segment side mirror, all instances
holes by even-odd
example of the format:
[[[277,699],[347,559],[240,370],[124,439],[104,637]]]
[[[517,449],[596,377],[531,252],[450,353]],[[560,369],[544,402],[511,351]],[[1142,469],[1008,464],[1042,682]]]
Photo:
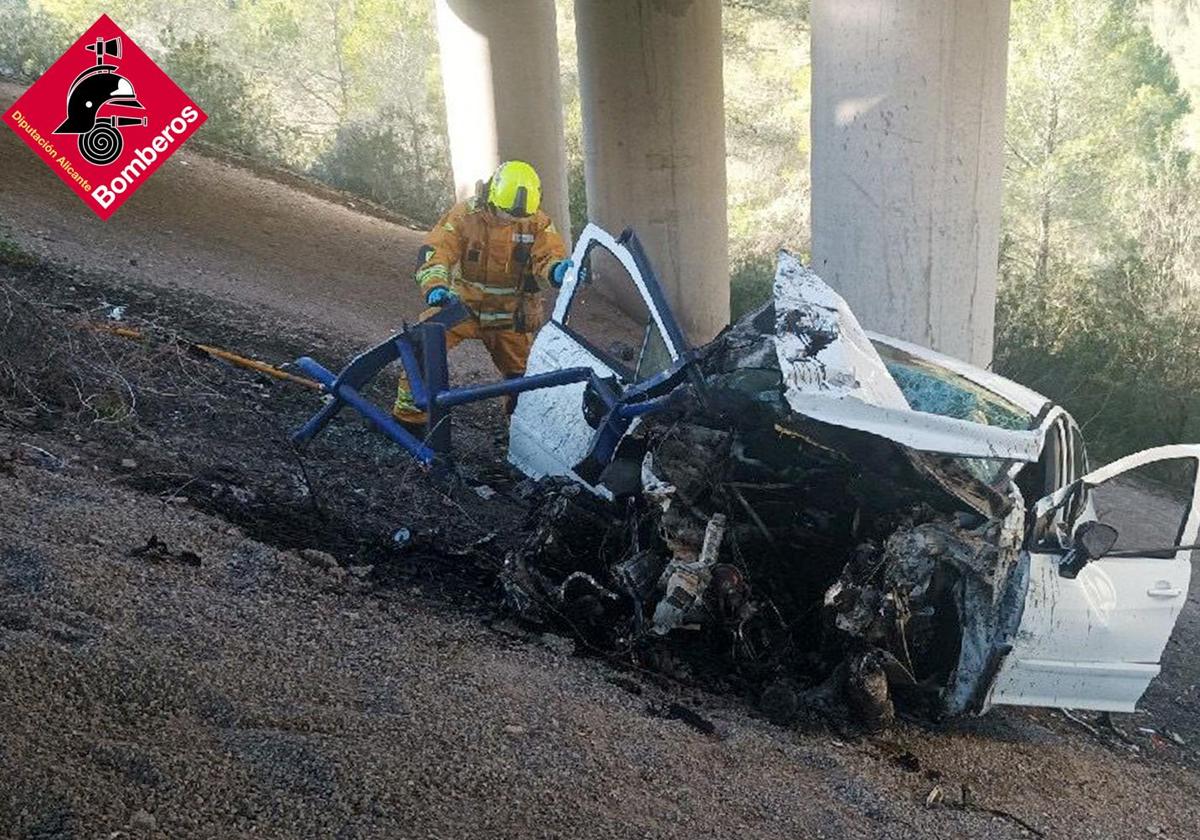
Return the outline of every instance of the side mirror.
[[[1118,538],[1118,531],[1109,525],[1095,521],[1088,521],[1079,525],[1073,536],[1073,545],[1059,566],[1060,576],[1073,580],[1086,564],[1102,557],[1112,549]]]
[[[1088,521],[1079,526],[1074,536],[1075,546],[1085,552],[1090,561],[1102,557],[1112,550],[1118,539],[1118,532],[1113,526],[1095,521]]]

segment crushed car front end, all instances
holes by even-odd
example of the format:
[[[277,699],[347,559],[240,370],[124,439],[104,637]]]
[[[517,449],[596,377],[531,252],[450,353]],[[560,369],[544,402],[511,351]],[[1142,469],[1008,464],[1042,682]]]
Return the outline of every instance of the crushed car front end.
[[[710,684],[715,678],[754,691],[777,718],[810,702],[844,696],[864,719],[882,723],[892,716],[894,699],[939,715],[982,710],[1019,620],[1025,595],[1022,556],[1026,504],[1011,477],[1013,465],[1038,461],[1044,434],[1034,415],[994,404],[962,387],[950,402],[968,416],[914,411],[874,344],[839,297],[790,255],[783,254],[771,303],[744,318],[688,358],[698,374],[674,382],[669,405],[629,426],[600,474],[581,476],[578,466],[599,429],[577,425],[587,393],[544,392],[515,416],[512,461],[537,478],[559,477],[533,516],[530,541],[507,559],[504,583],[510,602],[524,617],[564,623],[593,644],[615,648]],[[591,348],[554,321],[538,338],[546,364],[581,364]],[[612,366],[603,369],[621,387],[637,388]],[[950,385],[926,382],[921,387],[946,397]],[[566,286],[558,315],[567,313],[574,288]],[[579,495],[579,483],[612,503]],[[564,418],[556,430],[539,431],[553,418]],[[988,411],[1005,422],[986,423]]]

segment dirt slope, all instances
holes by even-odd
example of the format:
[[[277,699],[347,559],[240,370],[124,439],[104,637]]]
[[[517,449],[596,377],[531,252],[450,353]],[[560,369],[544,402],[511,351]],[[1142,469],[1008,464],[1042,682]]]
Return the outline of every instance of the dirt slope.
[[[116,271],[130,278],[158,286],[193,289],[255,305],[368,341],[419,312],[422,304],[410,279],[421,232],[310,195],[187,150],[176,154],[107,222],[101,221],[8,129],[0,133],[0,232],[33,252],[85,268]],[[0,108],[6,109],[22,90],[10,83],[0,83]]]

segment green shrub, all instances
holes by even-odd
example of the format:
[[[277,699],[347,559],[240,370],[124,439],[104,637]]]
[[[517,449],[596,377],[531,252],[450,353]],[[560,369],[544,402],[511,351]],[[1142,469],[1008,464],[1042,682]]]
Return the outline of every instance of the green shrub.
[[[735,321],[744,314],[756,308],[771,298],[776,266],[775,256],[765,255],[750,255],[734,259],[731,274],[731,318]]]
[[[22,79],[37,79],[67,48],[73,39],[66,27],[54,17],[39,10],[31,9],[26,0],[0,0],[0,74]]]
[[[243,73],[215,56],[215,46],[203,35],[179,41],[169,32],[164,35],[166,51],[162,58],[162,69],[207,113],[207,120],[196,136],[208,142],[249,155],[263,157],[278,149],[278,138],[273,126],[272,114],[266,99],[255,92]]]
[[[14,268],[29,268],[38,264],[37,257],[10,240],[0,237],[0,263]]]
[[[1098,464],[1147,447],[1200,440],[1200,343],[1200,313],[1151,270],[1135,251],[1117,264],[1088,273],[1060,267],[1047,285],[1012,277],[1002,284],[997,313],[995,370],[1043,393],[1069,410],[1079,421]]]
[[[393,107],[368,120],[351,121],[339,128],[332,144],[313,166],[312,174],[324,181],[340,188],[366,196],[417,221],[431,224],[446,210],[454,196],[448,178],[449,168],[441,136],[422,114],[405,112]]]
[[[571,228],[573,235],[577,237],[588,224],[588,215],[584,161],[581,156],[570,156],[568,160],[568,203]]]

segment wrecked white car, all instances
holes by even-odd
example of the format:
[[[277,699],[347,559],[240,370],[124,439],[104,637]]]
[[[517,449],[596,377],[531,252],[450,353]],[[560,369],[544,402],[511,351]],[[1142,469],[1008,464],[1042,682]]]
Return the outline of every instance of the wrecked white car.
[[[1191,551],[1200,529],[1199,444],[1144,451],[1092,471],[1075,420],[1044,397],[997,375],[902,341],[864,331],[840,297],[786,252],[780,258],[772,302],[744,318],[702,349],[689,350],[636,239],[587,227],[550,321],[535,338],[528,375],[590,367],[593,380],[521,394],[511,425],[510,460],[530,477],[549,480],[545,499],[533,513],[528,545],[508,557],[503,583],[510,603],[530,620],[563,621],[590,641],[707,679],[710,669],[755,692],[772,715],[786,720],[807,702],[837,692],[872,723],[886,721],[895,701],[936,714],[983,712],[996,703],[1131,711],[1153,677],[1188,591]],[[1151,512],[1131,481],[1167,475],[1186,495],[1162,494]]]

